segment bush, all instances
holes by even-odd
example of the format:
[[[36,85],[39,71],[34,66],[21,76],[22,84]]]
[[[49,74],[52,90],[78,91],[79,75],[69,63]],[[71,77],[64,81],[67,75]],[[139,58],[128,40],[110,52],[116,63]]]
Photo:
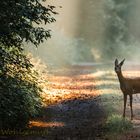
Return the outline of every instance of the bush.
[[[109,117],[108,118],[106,124],[106,128],[109,133],[117,133],[115,134],[119,133],[122,133],[132,129],[132,123],[127,119],[125,119],[118,115],[113,115]]]
[[[1,59],[0,68],[0,102],[0,128],[3,129],[10,129],[23,128],[27,126],[29,121],[31,118],[36,116],[40,113],[41,109],[41,100],[40,93],[39,95],[41,89],[39,88],[37,78],[37,72],[33,71],[33,65],[32,65],[22,49],[19,50],[18,48],[14,47],[5,48],[1,46],[0,47],[0,61]]]

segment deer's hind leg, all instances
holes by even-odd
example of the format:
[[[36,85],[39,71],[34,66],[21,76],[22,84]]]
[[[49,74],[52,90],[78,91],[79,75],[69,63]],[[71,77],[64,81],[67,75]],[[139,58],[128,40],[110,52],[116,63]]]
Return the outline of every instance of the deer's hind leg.
[[[133,98],[132,94],[129,95],[130,99],[130,103],[131,115],[131,121],[133,118],[133,111],[132,106]]]
[[[127,100],[127,94],[123,94],[124,96],[124,105],[123,116],[125,119],[125,113]]]

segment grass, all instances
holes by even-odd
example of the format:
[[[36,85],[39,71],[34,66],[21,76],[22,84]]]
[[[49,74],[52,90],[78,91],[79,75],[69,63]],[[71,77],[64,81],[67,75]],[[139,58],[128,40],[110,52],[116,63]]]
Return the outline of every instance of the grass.
[[[123,133],[128,131],[132,129],[132,124],[130,120],[126,118],[124,118],[126,119],[122,118],[122,116],[115,114],[112,115],[108,117],[106,122],[105,127],[106,128],[108,133],[117,134]]]
[[[101,103],[105,110],[107,117],[107,119],[104,125],[105,127],[105,137],[110,140],[119,140],[122,138],[121,136],[126,133],[133,128],[133,125],[129,119],[123,119],[121,113],[122,113],[123,101],[123,95],[120,89],[119,88],[119,82],[115,74],[112,69],[106,69],[108,70],[103,69],[102,71],[99,71],[95,73],[96,83],[95,85],[97,85],[96,87],[101,96]]]

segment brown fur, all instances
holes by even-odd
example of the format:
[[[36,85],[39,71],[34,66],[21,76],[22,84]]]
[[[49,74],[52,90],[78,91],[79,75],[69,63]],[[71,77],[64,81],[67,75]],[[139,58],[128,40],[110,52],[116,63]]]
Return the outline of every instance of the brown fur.
[[[133,119],[133,111],[132,106],[133,98],[133,94],[135,94],[140,93],[140,78],[130,78],[124,77],[122,73],[121,68],[125,60],[125,59],[119,63],[118,62],[117,58],[115,61],[115,71],[117,74],[120,84],[120,89],[122,90],[124,97],[124,104],[123,117],[125,117],[126,104],[127,100],[127,95],[129,95],[130,99],[131,115],[131,119]]]

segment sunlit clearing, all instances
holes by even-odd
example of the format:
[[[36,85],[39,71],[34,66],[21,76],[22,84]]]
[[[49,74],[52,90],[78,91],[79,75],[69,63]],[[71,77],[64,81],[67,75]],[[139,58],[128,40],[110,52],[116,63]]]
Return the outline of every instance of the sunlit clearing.
[[[107,85],[109,86],[111,83],[111,85],[115,85],[119,83],[117,81],[109,80],[97,80],[96,82],[96,86]]]
[[[140,71],[134,71],[130,70],[132,71],[126,71],[122,72],[124,73],[124,76],[131,77],[140,77]]]
[[[102,95],[103,94],[120,94],[121,92],[118,79],[117,76],[114,71],[98,71],[94,73],[93,72],[92,76],[93,74],[96,79],[95,85],[96,89],[96,92]],[[140,77],[140,71],[136,71],[130,70],[132,71],[122,71],[122,72],[125,78],[126,77],[132,78],[136,77]]]
[[[106,88],[108,89],[102,89],[96,90],[101,94],[99,95],[106,94],[113,94],[120,93],[120,90],[118,89],[114,90],[116,89],[112,89]]]
[[[46,127],[44,128],[55,127],[63,127],[66,125],[62,122],[50,122],[36,121],[30,121],[29,126],[30,128],[34,127],[38,127],[42,128]]]
[[[107,75],[115,77],[113,76],[115,75],[114,71],[98,71],[92,74],[97,78],[98,77],[106,76]]]
[[[44,87],[42,95],[45,103],[48,104],[52,104],[61,103],[63,101],[69,100],[82,99],[80,100],[85,99],[93,98],[99,95],[98,94],[97,92],[96,92],[94,79],[93,75],[92,75],[82,74],[84,75],[70,76],[53,76],[51,75],[49,79],[48,85],[45,87]]]

